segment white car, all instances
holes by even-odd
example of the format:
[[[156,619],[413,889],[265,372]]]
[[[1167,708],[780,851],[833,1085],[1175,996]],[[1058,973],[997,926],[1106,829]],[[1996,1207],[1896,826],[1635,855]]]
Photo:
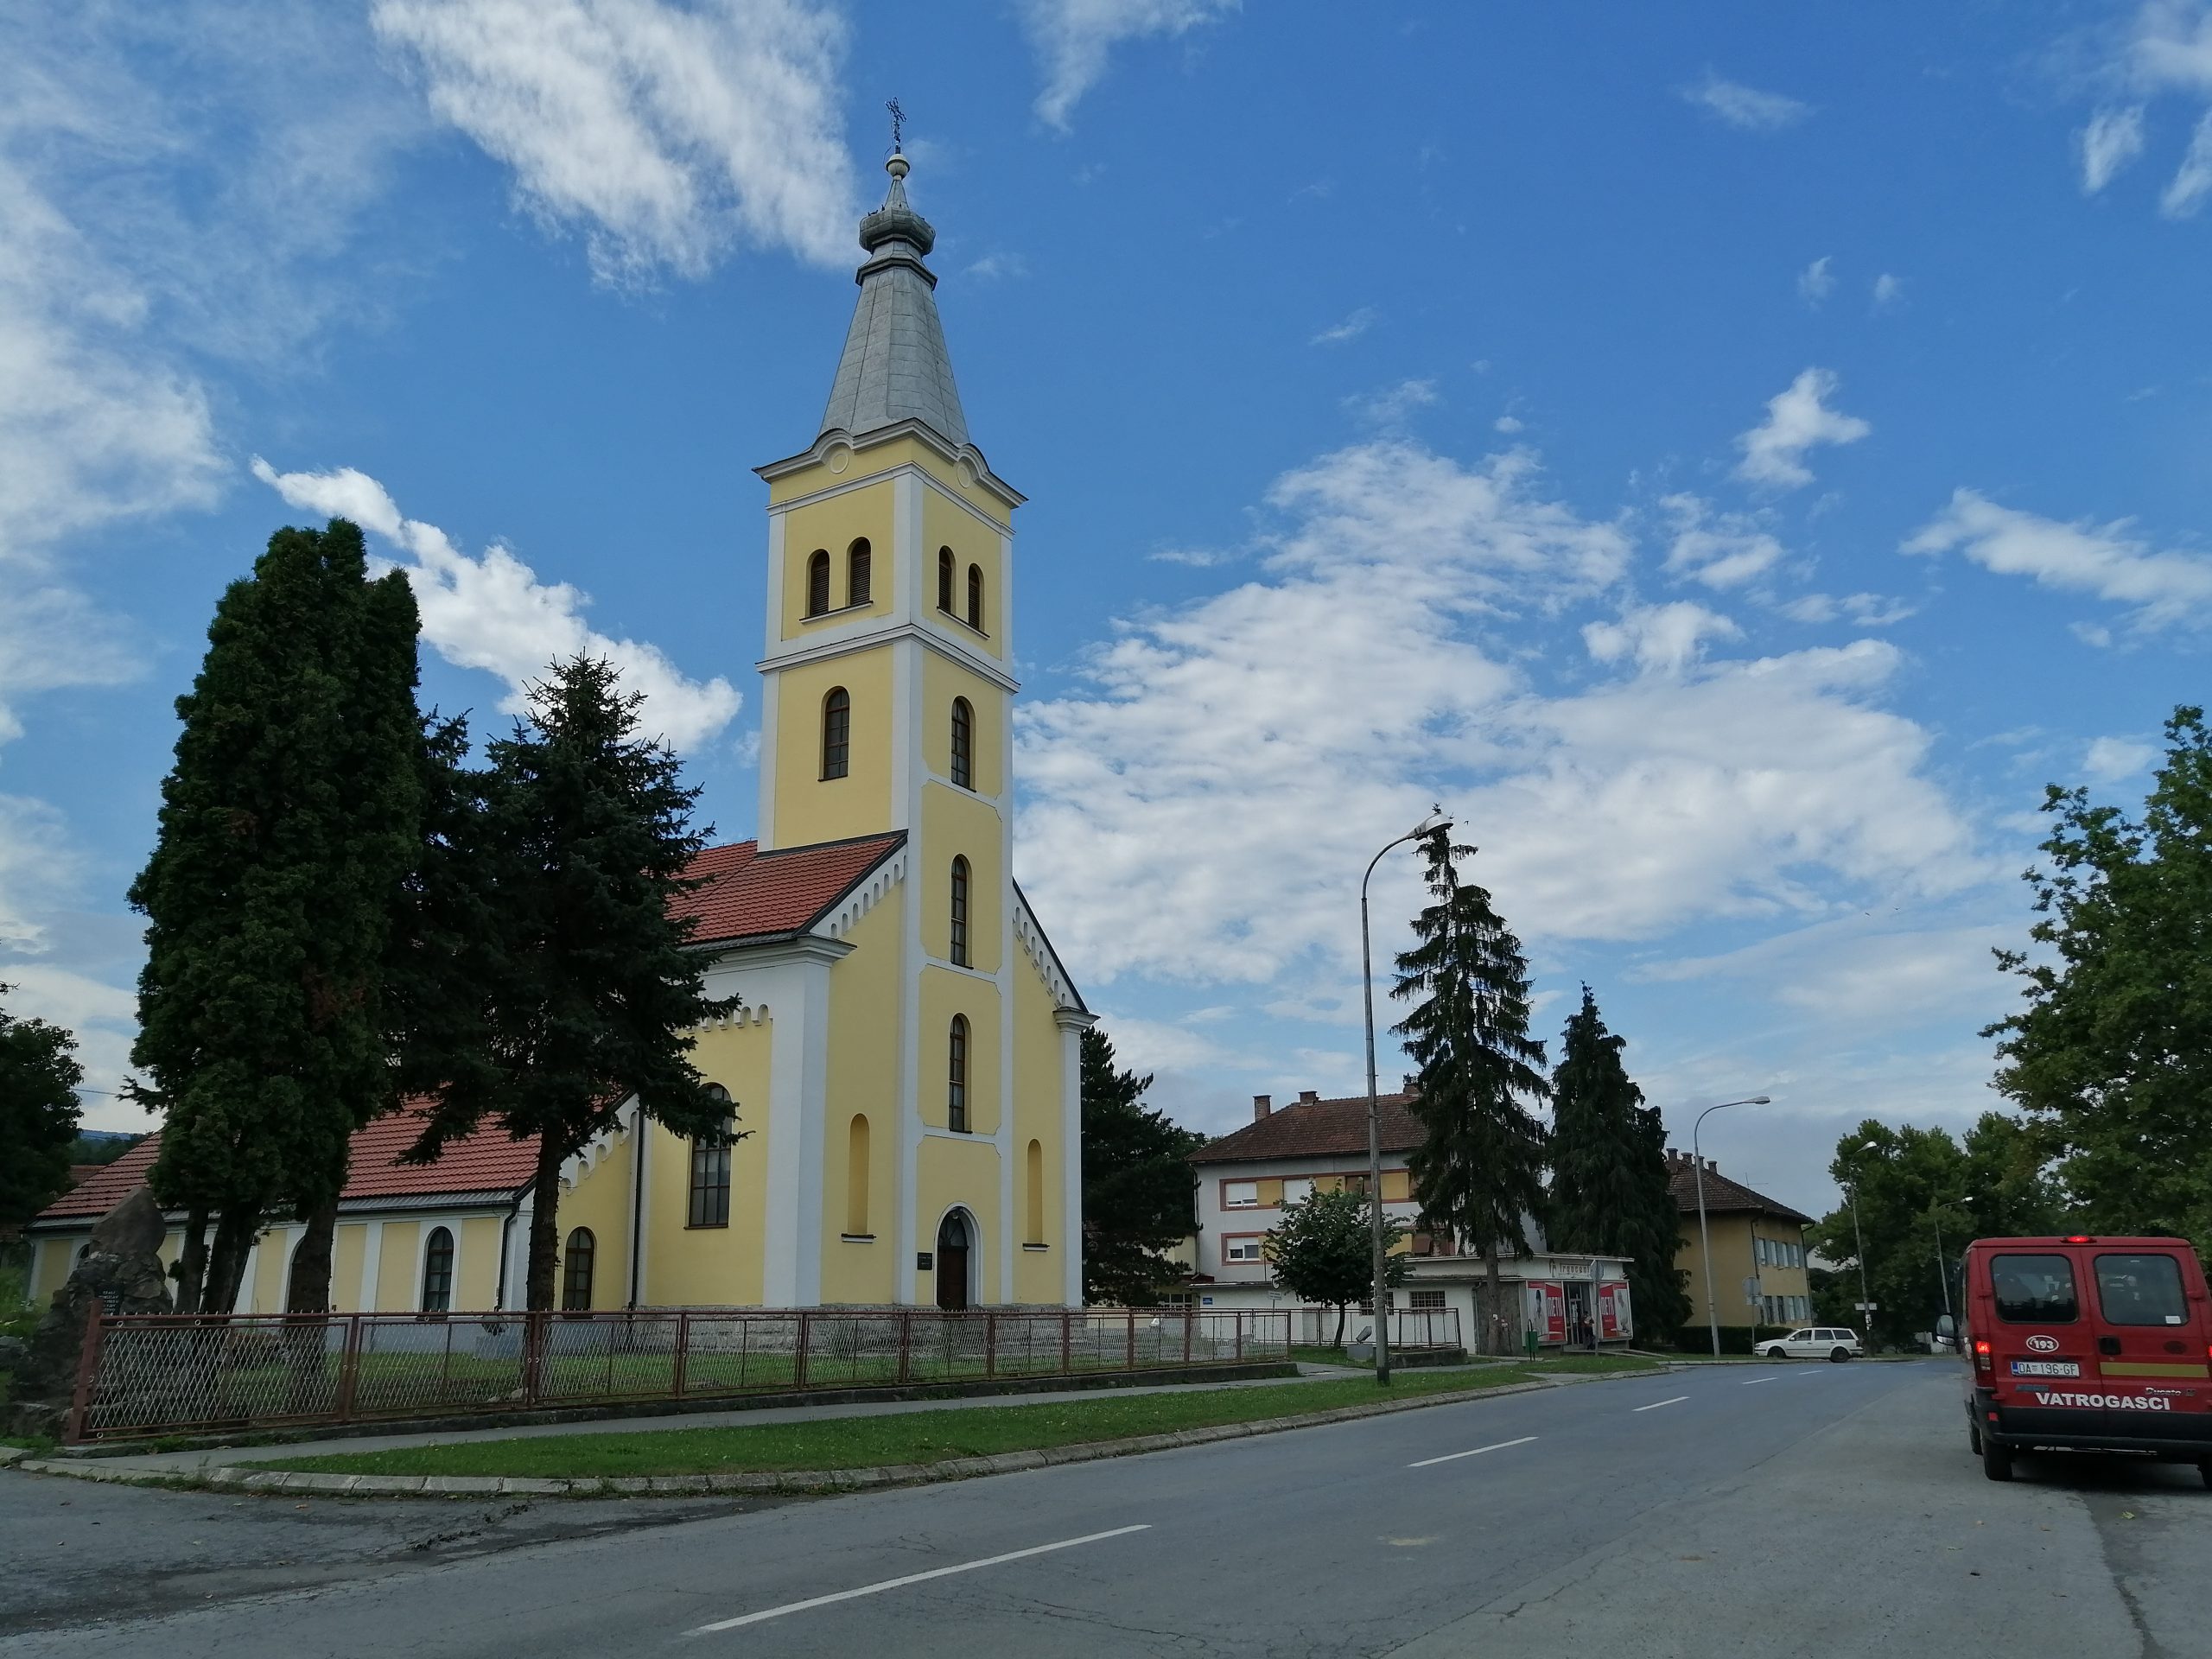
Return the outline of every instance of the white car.
[[[1788,1336],[1760,1344],[1759,1352],[1770,1360],[1796,1357],[1825,1358],[1838,1363],[1853,1357],[1863,1357],[1864,1349],[1855,1331],[1837,1327],[1805,1327],[1794,1330]]]

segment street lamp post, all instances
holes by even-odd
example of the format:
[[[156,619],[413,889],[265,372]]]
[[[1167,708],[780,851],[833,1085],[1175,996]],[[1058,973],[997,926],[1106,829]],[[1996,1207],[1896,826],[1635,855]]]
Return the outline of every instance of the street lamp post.
[[[1708,1307],[1708,1319],[1712,1353],[1717,1358],[1721,1352],[1718,1332],[1717,1300],[1714,1290],[1707,1217],[1702,1176],[1703,1164],[1699,1143],[1703,1119],[1713,1112],[1738,1105],[1770,1103],[1770,1096],[1760,1096],[1717,1103],[1700,1113],[1693,1126],[1693,1161],[1698,1205],[1704,1283]]]
[[[1370,862],[1361,883],[1360,905],[1368,1105],[1369,1192],[1372,1232],[1373,1293],[1376,1373],[1378,1387],[1389,1385],[1386,1249],[1379,1138],[1379,1112],[1369,917],[1368,881],[1383,856],[1397,847],[1452,826],[1440,806],[1412,830],[1385,845]]]
[[[1866,1335],[1871,1339],[1871,1319],[1872,1309],[1867,1280],[1863,1235],[1858,1201],[1859,1179],[1854,1177],[1847,1188],[1853,1220],[1858,1262],[1858,1274],[1861,1282],[1861,1296],[1859,1306]],[[1852,1150],[1861,1152],[1882,1150],[1881,1143],[1871,1141],[1859,1144]]]

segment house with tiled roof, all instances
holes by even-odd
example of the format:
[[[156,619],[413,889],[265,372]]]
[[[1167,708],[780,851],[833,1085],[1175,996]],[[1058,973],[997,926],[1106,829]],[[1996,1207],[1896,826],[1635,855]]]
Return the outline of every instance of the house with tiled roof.
[[[1252,1121],[1189,1154],[1197,1185],[1198,1230],[1188,1253],[1193,1268],[1187,1296],[1199,1306],[1282,1306],[1295,1302],[1273,1279],[1265,1243],[1286,1209],[1319,1191],[1366,1191],[1370,1179],[1367,1096],[1327,1098],[1306,1090],[1280,1108],[1269,1095],[1255,1096]],[[1540,1345],[1627,1341],[1634,1332],[1624,1258],[1553,1250],[1533,1217],[1525,1222],[1522,1248],[1498,1262],[1503,1294],[1492,1346],[1517,1350],[1533,1331]],[[1392,1294],[1395,1307],[1456,1310],[1461,1341],[1471,1349],[1482,1342],[1490,1263],[1443,1229],[1427,1224],[1414,1199],[1408,1158],[1425,1139],[1409,1088],[1376,1097],[1382,1206],[1404,1230],[1408,1281]]]
[[[682,1141],[626,1109],[620,1125],[566,1164],[559,1212],[563,1296],[569,1306],[1072,1305],[1081,1302],[1078,1043],[1093,1018],[1012,874],[1014,512],[1025,498],[995,474],[969,434],[933,297],[932,228],[906,200],[907,158],[893,155],[886,201],[861,222],[856,306],[816,437],[801,452],[756,469],[767,491],[757,838],[703,851],[691,870],[702,884],[680,902],[696,948],[712,955],[708,991],[734,1006],[696,1036],[693,1063],[730,1103],[725,1133]],[[519,1296],[531,1148],[466,1142],[423,1171],[392,1160],[411,1133],[403,1116],[357,1136],[333,1291],[340,1306],[510,1306]],[[253,1306],[279,1305],[294,1230],[279,1220],[257,1245]],[[64,1242],[90,1224],[66,1199],[35,1226]],[[465,1195],[437,1185],[436,1171],[478,1166]]]
[[[1815,1218],[1720,1173],[1713,1160],[1669,1151],[1669,1189],[1681,1217],[1681,1243],[1676,1259],[1693,1305],[1694,1327],[1797,1324],[1813,1318],[1805,1230]],[[1710,1237],[1710,1294],[1705,1241]],[[1699,1212],[1702,1188],[1703,1228]]]

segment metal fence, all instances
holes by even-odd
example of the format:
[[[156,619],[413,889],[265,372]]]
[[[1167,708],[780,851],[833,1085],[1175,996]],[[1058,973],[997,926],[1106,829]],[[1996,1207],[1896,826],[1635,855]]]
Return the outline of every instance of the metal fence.
[[[66,1438],[74,1441],[641,1401],[677,1401],[810,1389],[886,1387],[1288,1359],[1293,1326],[1288,1311],[1164,1309],[1010,1311],[715,1309],[528,1314],[96,1315],[88,1328]]]
[[[1459,1348],[1462,1344],[1458,1309],[1447,1308],[1393,1308],[1389,1311],[1388,1340],[1393,1351],[1436,1347]],[[1338,1327],[1338,1310],[1332,1306],[1304,1306],[1285,1310],[1294,1320],[1292,1341],[1300,1346],[1331,1346]],[[1358,1338],[1363,1330],[1371,1334],[1375,1321],[1372,1313],[1350,1309],[1344,1325],[1347,1340]]]

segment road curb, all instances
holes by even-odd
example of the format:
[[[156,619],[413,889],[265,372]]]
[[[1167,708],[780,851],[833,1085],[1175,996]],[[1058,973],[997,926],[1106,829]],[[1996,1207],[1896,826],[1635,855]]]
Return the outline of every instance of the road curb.
[[[900,1465],[823,1471],[751,1471],[717,1475],[549,1478],[344,1474],[275,1471],[234,1464],[194,1473],[118,1466],[114,1461],[22,1458],[18,1466],[34,1473],[124,1484],[337,1497],[670,1497],[790,1494],[810,1495],[943,1482],[1164,1451],[1620,1377],[1652,1376],[1651,1371],[1609,1374],[1577,1374],[1168,1433],[955,1459],[931,1465]]]

